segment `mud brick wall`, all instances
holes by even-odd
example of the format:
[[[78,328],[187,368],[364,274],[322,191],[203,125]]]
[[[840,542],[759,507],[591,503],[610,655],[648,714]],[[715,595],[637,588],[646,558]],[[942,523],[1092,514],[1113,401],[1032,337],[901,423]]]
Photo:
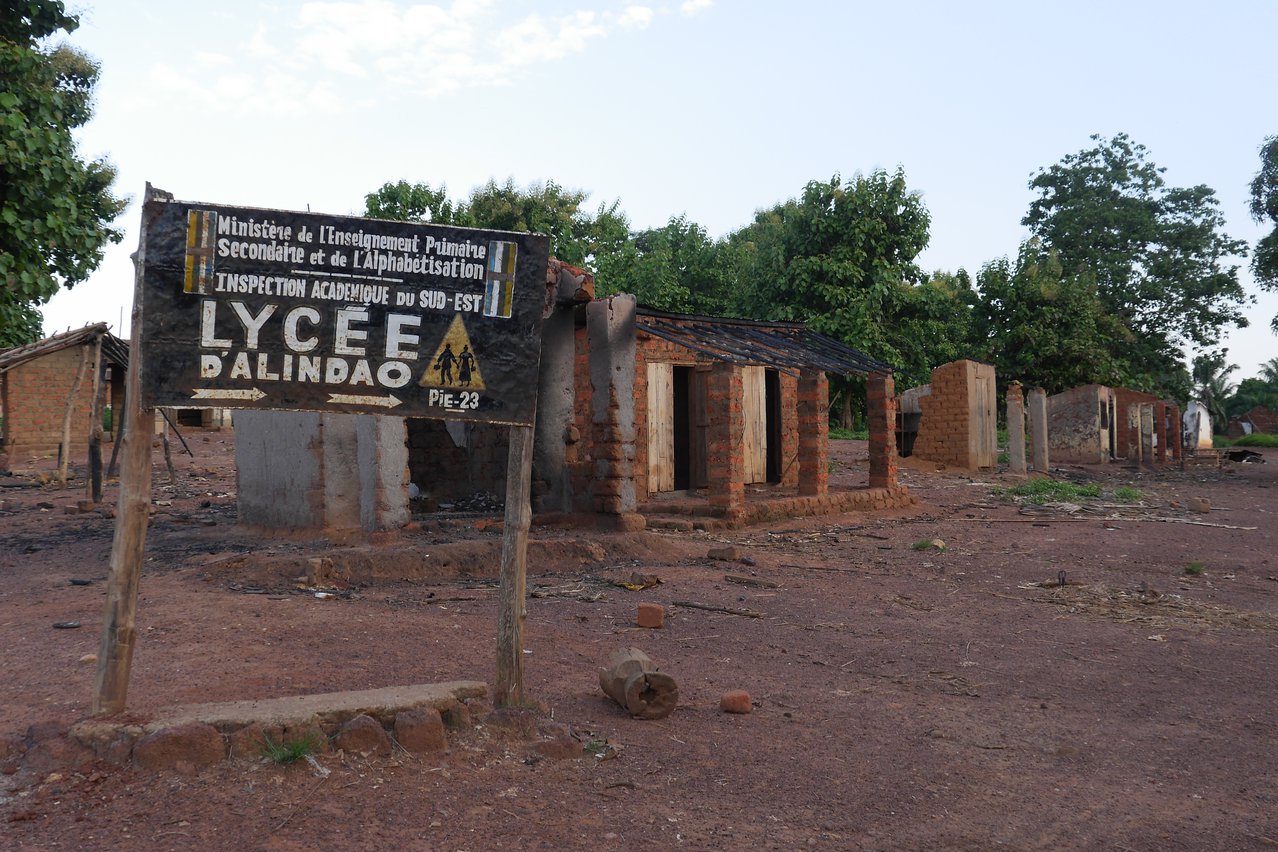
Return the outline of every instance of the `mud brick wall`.
[[[56,456],[62,437],[62,427],[68,397],[80,364],[82,346],[73,346],[43,356],[11,369],[4,374],[4,438],[10,466],[17,466],[34,456]],[[76,396],[71,423],[70,449],[71,455],[87,452],[93,384],[93,352],[91,348],[90,361]]]
[[[894,488],[897,484],[897,457],[895,439],[896,407],[894,379],[892,375],[879,373],[867,376],[867,416],[869,431],[869,459],[870,469],[869,484],[871,488]]]
[[[465,425],[466,446],[458,446],[443,421],[420,418],[409,418],[406,423],[410,481],[418,486],[424,496],[447,502],[469,497],[478,492],[486,492],[504,500],[509,426],[476,423]]]
[[[992,368],[969,360],[961,360],[934,368],[931,378],[931,394],[919,398],[922,414],[918,436],[912,453],[921,458],[963,468],[976,468],[980,461],[974,454],[974,432],[980,425],[974,421],[971,413],[978,369],[984,368],[992,372]]]
[[[1129,428],[1127,413],[1130,405],[1141,403],[1153,404],[1160,402],[1155,395],[1126,388],[1114,388],[1115,408],[1119,421],[1119,427],[1116,431],[1114,458],[1133,459],[1139,454],[1139,429]],[[1163,440],[1161,435],[1159,441]]]
[[[743,434],[744,430],[742,371],[739,366],[721,362],[715,364],[708,379],[707,393],[712,414],[708,429],[708,457],[709,499],[716,512],[730,522],[736,522],[744,517],[745,496],[744,491],[745,467]]]
[[[828,438],[829,424],[828,401],[828,379],[823,371],[806,369],[801,372],[799,383],[798,418],[800,483],[799,494],[806,496],[821,496],[828,493],[829,470],[828,465]]]

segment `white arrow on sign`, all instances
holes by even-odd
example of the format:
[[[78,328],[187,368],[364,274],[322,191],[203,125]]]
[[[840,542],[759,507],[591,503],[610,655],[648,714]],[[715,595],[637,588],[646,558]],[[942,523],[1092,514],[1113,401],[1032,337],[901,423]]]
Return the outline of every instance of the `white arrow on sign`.
[[[329,396],[329,403],[376,406],[389,408],[397,406],[403,401],[391,395],[385,396],[338,394],[334,393]]]
[[[248,389],[205,389],[196,389],[191,399],[213,399],[257,401],[268,395],[256,388]]]

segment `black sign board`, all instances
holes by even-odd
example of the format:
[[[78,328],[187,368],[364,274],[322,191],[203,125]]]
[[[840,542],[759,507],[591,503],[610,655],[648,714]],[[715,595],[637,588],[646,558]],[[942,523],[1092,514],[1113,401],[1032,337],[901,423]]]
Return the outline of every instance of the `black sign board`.
[[[142,348],[143,404],[149,407],[292,409],[371,413],[533,425],[549,238],[537,235],[172,201],[147,226],[144,249]]]

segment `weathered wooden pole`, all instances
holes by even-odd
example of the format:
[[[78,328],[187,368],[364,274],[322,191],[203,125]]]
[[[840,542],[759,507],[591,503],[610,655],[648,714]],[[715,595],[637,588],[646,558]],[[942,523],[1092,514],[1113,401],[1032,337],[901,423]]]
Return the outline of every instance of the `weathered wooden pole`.
[[[89,472],[86,497],[95,503],[101,501],[102,473],[101,443],[103,434],[102,377],[102,335],[98,335],[93,363],[94,375],[92,387],[92,399],[90,409],[90,427],[88,443],[88,462]]]
[[[59,481],[62,487],[66,487],[69,474],[69,465],[72,415],[74,411],[75,401],[84,377],[87,368],[89,357],[89,346],[86,342],[81,348],[81,358],[68,396],[63,419],[61,438],[61,450],[59,464]]]
[[[148,183],[142,210],[139,247],[135,255],[135,290],[131,321],[131,333],[122,424],[122,461],[114,536],[107,582],[107,596],[92,711],[94,715],[108,715],[122,712],[125,708],[133,653],[136,641],[135,614],[151,497],[151,431],[147,424],[154,421],[153,411],[143,407],[140,387],[145,251],[148,223],[167,196],[154,190]]]
[[[523,683],[524,661],[523,629],[526,617],[526,574],[528,533],[531,523],[530,489],[534,427],[530,426],[510,426],[503,541],[500,571],[499,604],[499,626],[494,706],[522,705],[524,699]]]

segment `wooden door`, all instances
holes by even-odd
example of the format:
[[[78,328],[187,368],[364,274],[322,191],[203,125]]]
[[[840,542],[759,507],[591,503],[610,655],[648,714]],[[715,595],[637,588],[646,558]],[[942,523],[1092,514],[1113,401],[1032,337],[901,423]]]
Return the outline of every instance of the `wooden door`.
[[[648,378],[647,403],[648,453],[648,493],[673,491],[675,475],[674,452],[673,375],[671,363],[651,363],[647,364]]]
[[[766,380],[764,367],[744,367],[742,371],[744,436],[743,435],[745,478],[746,483],[767,482]]]

